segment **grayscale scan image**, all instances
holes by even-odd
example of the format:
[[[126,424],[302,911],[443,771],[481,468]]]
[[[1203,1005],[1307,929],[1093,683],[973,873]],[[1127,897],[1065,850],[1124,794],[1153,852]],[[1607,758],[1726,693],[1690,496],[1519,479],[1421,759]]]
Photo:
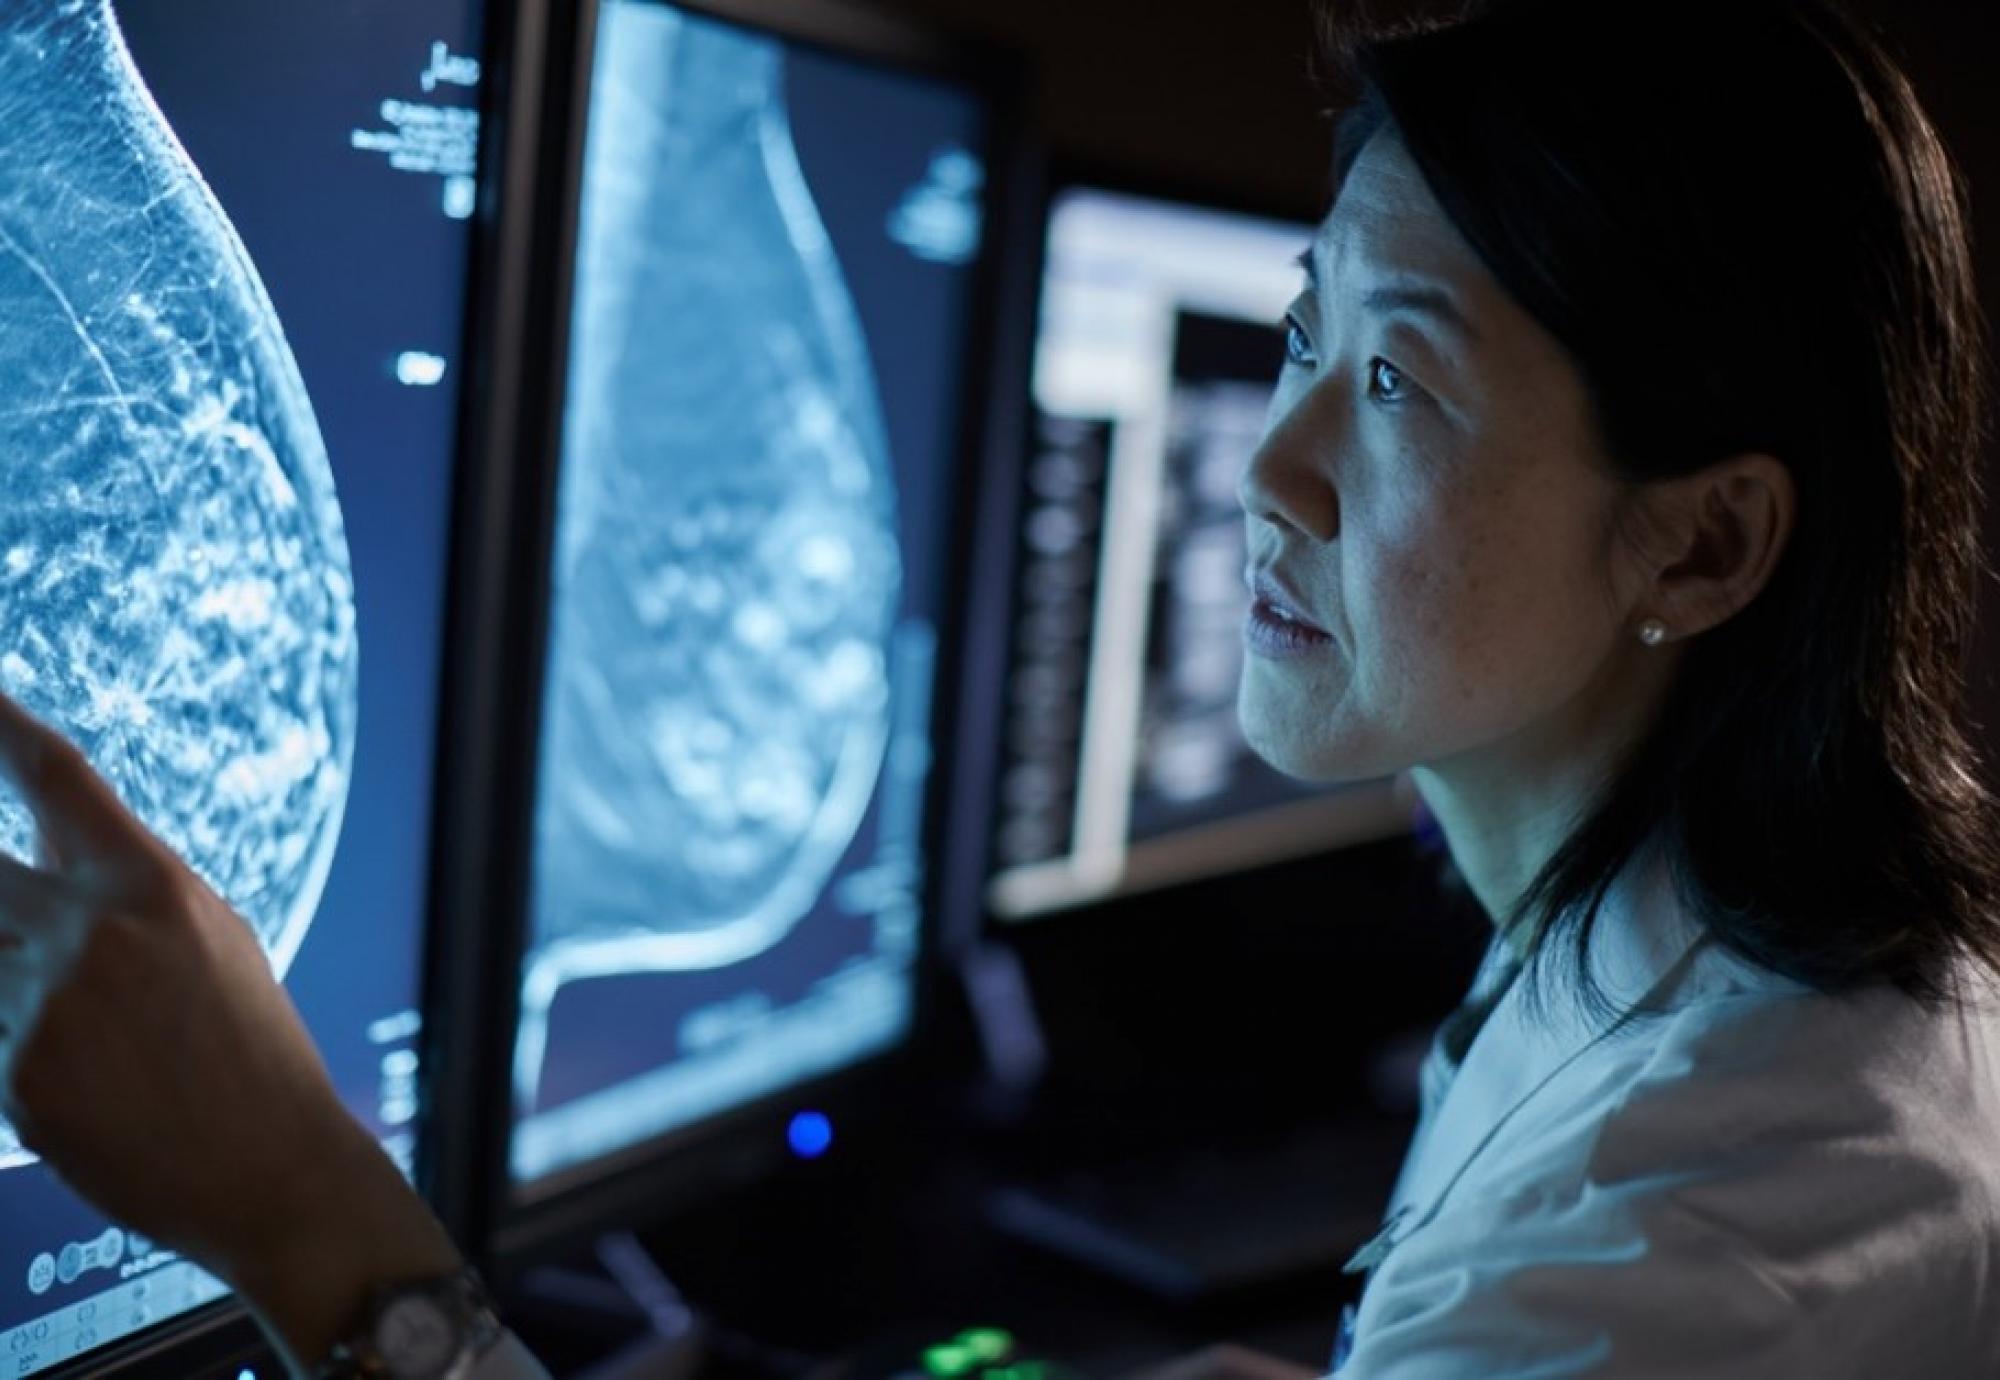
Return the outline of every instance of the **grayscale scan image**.
[[[586,157],[553,588],[537,842],[533,953],[526,976],[516,1092],[533,1104],[551,1004],[561,984],[582,976],[713,969],[752,959],[782,940],[813,907],[869,808],[890,731],[888,648],[902,583],[895,489],[872,364],[843,274],[798,162],[783,98],[784,52],[776,43],[656,5],[614,2],[603,7]]]
[[[6,472],[0,515],[0,688],[75,739],[129,805],[255,926],[281,975],[304,936],[324,884],[346,799],[355,728],[358,654],[349,555],[325,447],[283,329],[237,235],[147,92],[105,0],[7,0],[0,13],[0,441]],[[0,848],[32,857],[32,821],[12,795],[0,802]],[[0,1164],[24,1158],[10,1131],[0,1124]]]

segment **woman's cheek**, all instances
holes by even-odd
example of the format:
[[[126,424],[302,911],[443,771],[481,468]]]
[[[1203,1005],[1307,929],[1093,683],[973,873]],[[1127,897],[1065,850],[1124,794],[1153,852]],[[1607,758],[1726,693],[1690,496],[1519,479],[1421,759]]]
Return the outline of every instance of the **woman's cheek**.
[[[1358,587],[1372,589],[1379,604],[1400,605],[1409,612],[1424,610],[1444,585],[1444,578],[1458,558],[1449,515],[1416,486],[1379,489],[1352,525],[1342,530],[1353,568],[1348,573]]]
[[[1377,691],[1395,692],[1409,685],[1411,676],[1420,672],[1424,645],[1434,640],[1438,631],[1436,570],[1417,544],[1386,540],[1350,545],[1344,600],[1355,673]]]
[[[1464,645],[1483,619],[1476,606],[1482,594],[1476,570],[1468,562],[1468,532],[1452,521],[1448,507],[1408,490],[1397,501],[1381,506],[1360,560],[1367,568],[1355,571],[1356,588],[1366,590],[1367,632],[1356,637],[1368,650],[1377,671],[1398,696],[1421,696],[1449,681],[1472,649]]]

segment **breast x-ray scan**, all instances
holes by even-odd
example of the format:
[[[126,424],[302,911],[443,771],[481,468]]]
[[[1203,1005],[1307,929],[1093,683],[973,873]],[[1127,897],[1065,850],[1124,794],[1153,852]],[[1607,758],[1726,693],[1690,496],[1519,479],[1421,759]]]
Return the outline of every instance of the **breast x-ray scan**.
[[[254,923],[282,969],[311,920],[346,803],[354,733],[358,660],[350,556],[323,436],[284,330],[237,233],[153,102],[122,41],[108,3],[10,6],[1,56],[11,109],[0,148],[0,200],[17,211],[0,224],[0,373],[9,399],[0,409],[0,446],[11,459],[7,503],[0,511],[0,683],[26,706],[62,724],[142,815]],[[0,821],[0,844],[26,857],[32,821],[12,800]]]
[[[967,299],[980,230],[981,110],[966,93],[644,0],[611,0],[600,11],[582,182],[536,816],[532,930],[516,1064],[516,1176],[531,1182],[849,1063],[896,1040],[908,1020],[936,611]]]
[[[0,521],[0,688],[75,740],[131,808],[246,918],[303,1010],[344,1097],[407,1164],[414,1107],[417,990],[458,350],[476,140],[477,38],[472,0],[357,0],[337,7],[242,0],[11,0],[0,22],[0,451],[8,468]],[[82,1206],[0,1126],[0,1362],[12,1376],[49,1370],[221,1294],[219,1283]],[[0,800],[0,849],[33,857],[28,811],[10,795]]]

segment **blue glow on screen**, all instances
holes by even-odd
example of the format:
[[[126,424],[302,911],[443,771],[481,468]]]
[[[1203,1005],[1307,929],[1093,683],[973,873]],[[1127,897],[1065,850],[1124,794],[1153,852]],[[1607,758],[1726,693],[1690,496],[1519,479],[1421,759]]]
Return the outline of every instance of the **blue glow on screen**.
[[[414,1151],[420,987],[449,533],[469,226],[448,212],[471,178],[477,147],[477,0],[344,0],[338,5],[236,0],[23,0],[0,7],[0,80],[13,112],[0,130],[0,180],[13,248],[0,270],[0,426],[12,464],[0,547],[0,682],[79,740],[132,804],[256,928],[350,1109],[407,1171]],[[103,1347],[224,1299],[222,1283],[154,1242],[106,1222],[0,1129],[0,1350],[9,1377],[91,1362]],[[93,598],[95,580],[126,592]]]
[[[715,1116],[880,1053],[904,1039],[911,1021],[932,697],[967,328],[983,179],[984,110],[969,92],[641,0],[609,0],[600,16],[582,185],[538,778],[531,932],[515,1066],[514,1177],[523,1184]]]

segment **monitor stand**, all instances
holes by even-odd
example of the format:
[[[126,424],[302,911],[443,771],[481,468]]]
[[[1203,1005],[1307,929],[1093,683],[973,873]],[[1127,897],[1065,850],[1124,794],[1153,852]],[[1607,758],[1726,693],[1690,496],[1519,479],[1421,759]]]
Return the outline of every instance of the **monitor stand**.
[[[700,1371],[705,1356],[699,1346],[683,1341],[656,1338],[635,1342],[579,1375],[578,1380],[693,1380]]]
[[[1117,1111],[1093,1104],[1083,1116],[1051,1106],[1046,1091],[1047,1052],[1024,978],[1011,951],[989,943],[960,957],[960,975],[986,1057],[987,1077],[972,1093],[972,1110],[988,1127],[1033,1143],[1032,1168],[1000,1177],[985,1199],[985,1219],[998,1230],[1175,1304],[1207,1303],[1306,1278],[1340,1280],[1342,1266],[1377,1233],[1415,1124],[1414,1114],[1366,1110],[1305,1125],[1264,1129],[1228,1125],[1229,1112],[1204,1117],[1198,1109],[1176,1108],[1153,1146],[1141,1131],[1113,1154],[1064,1155],[1063,1145],[1094,1145]]]
[[[561,1370],[583,1380],[694,1380],[709,1359],[705,1327],[638,1240],[631,1233],[617,1232],[597,1238],[592,1253],[597,1268],[545,1267],[528,1272],[510,1293],[508,1311],[581,1348],[581,1355],[565,1358]]]
[[[1206,1303],[1308,1277],[1337,1276],[1348,1259],[1378,1231],[1409,1129],[1403,1123],[1310,1126],[1271,1143],[1243,1148],[1171,1149],[1074,1170],[1035,1174],[995,1187],[987,1201],[987,1219],[996,1228],[1175,1304]]]

